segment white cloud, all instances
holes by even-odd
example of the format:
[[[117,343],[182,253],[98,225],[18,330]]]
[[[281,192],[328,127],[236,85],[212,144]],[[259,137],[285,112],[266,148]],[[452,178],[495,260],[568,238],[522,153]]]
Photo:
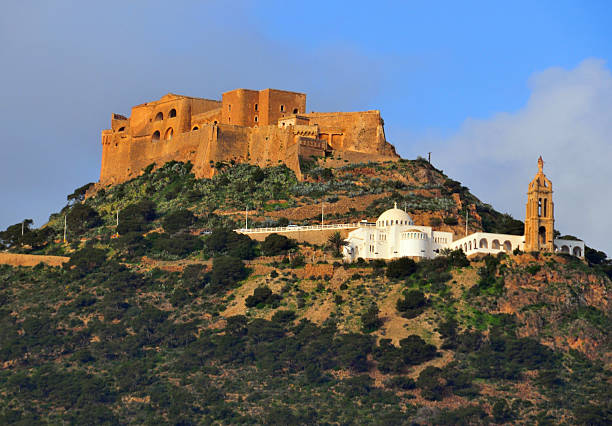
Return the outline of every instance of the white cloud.
[[[612,182],[612,74],[603,61],[595,59],[586,59],[574,69],[551,68],[536,74],[529,81],[531,94],[526,106],[515,112],[498,114],[488,119],[468,119],[455,134],[445,139],[427,142],[437,144],[435,164],[451,177],[458,179],[483,201],[524,220],[527,185],[537,170],[537,158],[541,154],[545,162],[545,173],[553,181],[556,227],[561,233],[575,235],[583,239],[587,245],[605,251],[612,256],[612,227],[610,223],[612,208],[611,186]]]

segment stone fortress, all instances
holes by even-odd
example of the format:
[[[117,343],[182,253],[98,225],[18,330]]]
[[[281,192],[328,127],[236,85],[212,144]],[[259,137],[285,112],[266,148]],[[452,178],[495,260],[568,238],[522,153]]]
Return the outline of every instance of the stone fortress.
[[[247,162],[264,167],[284,163],[301,179],[300,158],[320,157],[337,153],[348,161],[399,159],[394,147],[386,141],[383,122],[379,111],[306,113],[306,94],[272,89],[260,90],[237,89],[222,94],[222,101],[168,94],[159,100],[132,107],[130,118],[117,114],[111,114],[111,128],[102,131],[102,157],[100,185],[116,184],[138,176],[144,168],[153,163],[160,166],[172,160],[192,163],[196,177],[212,177],[216,162]]]

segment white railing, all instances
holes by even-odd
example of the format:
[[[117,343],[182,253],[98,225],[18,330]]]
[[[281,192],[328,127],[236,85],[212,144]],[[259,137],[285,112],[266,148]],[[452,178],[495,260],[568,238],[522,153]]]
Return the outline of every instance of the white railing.
[[[261,233],[289,232],[321,230],[338,229],[349,229],[363,227],[375,227],[376,223],[366,223],[360,222],[358,223],[337,224],[321,225],[293,226],[279,227],[255,228],[251,228],[247,229],[243,228],[234,230],[235,232],[244,234]]]

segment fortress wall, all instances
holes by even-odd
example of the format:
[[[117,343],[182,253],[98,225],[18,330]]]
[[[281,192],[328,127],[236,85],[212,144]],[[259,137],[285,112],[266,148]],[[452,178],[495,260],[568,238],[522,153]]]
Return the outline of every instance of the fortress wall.
[[[250,161],[263,166],[267,164],[274,166],[281,162],[285,161],[288,146],[294,143],[294,139],[293,132],[286,128],[279,128],[275,126],[264,126],[251,129],[249,141],[249,155]]]
[[[163,140],[169,128],[172,128],[174,135],[191,130],[191,117],[195,110],[198,114],[213,109],[219,108],[219,102],[203,99],[197,99],[185,97],[176,97],[172,95],[167,95],[159,101],[144,104],[133,107],[130,119],[130,135],[134,137],[151,136],[155,131],[159,131]],[[175,117],[170,117],[170,111],[173,109],[177,112]],[[159,112],[163,115],[163,120],[157,120],[156,118]]]
[[[252,129],[250,133],[249,146],[249,161],[262,167],[268,165],[275,166],[283,162],[288,167],[294,171],[299,180],[302,178],[301,172],[299,164],[300,147],[298,142],[299,138],[295,136],[291,127],[279,127],[271,125]]]
[[[212,155],[213,148],[218,142],[218,129],[217,125],[209,124],[203,124],[199,130],[193,131],[191,132],[198,141],[198,145],[193,163],[194,165],[193,171],[196,177],[201,178],[211,178],[214,173]]]
[[[131,164],[130,156],[131,138],[121,138],[116,135],[103,133],[102,138],[103,145],[102,160],[100,180],[101,183],[117,183],[126,180],[129,175],[129,171]]]
[[[192,115],[191,120],[191,129],[195,126],[201,127],[203,125],[208,123],[212,124],[216,121],[217,124],[221,122],[221,107],[216,109],[212,110],[195,115]]]
[[[156,163],[158,167],[169,161],[190,161],[194,164],[198,150],[203,138],[208,140],[209,136],[205,131],[196,131],[177,134],[170,140],[151,141],[150,137],[127,138],[122,142],[112,142],[103,145],[103,158],[100,182],[103,184],[118,183],[140,175],[141,171],[151,163]]]
[[[246,160],[248,156],[248,142],[249,134],[251,129],[240,126],[222,124],[217,126],[218,130],[216,147],[213,160],[221,161],[234,159],[237,160]]]
[[[197,98],[190,98],[191,102],[191,112],[192,116],[208,112],[215,110],[219,110],[219,113],[222,105],[221,101],[205,99]]]
[[[111,129],[113,130],[117,130],[122,127],[125,127],[126,131],[129,130],[130,123],[129,119],[124,120],[115,118],[115,114],[111,114]]]
[[[318,140],[310,138],[304,137],[297,137],[298,145],[299,147],[298,152],[300,157],[307,159],[311,157],[321,157],[325,156],[325,150],[322,144]]]
[[[382,120],[379,111],[350,112],[318,113],[305,114],[310,120],[310,125],[315,124],[319,126],[319,131],[323,139],[326,139],[333,149],[338,150],[345,150],[377,154],[392,157],[398,157],[393,146],[386,142]],[[343,136],[338,136],[341,132]]]
[[[300,166],[299,161],[300,149],[300,145],[296,143],[289,146],[287,148],[284,162],[287,167],[294,171],[296,175],[297,179],[301,180],[303,177]]]

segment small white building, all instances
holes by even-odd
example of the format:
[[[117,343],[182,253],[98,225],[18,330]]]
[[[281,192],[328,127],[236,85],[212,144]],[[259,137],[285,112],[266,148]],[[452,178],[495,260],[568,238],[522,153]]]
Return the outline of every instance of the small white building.
[[[505,234],[498,234],[481,232],[477,232],[456,240],[448,247],[453,250],[458,249],[462,249],[466,255],[479,254],[496,254],[503,251],[509,253],[516,249],[523,251],[525,250],[525,237],[521,236]],[[584,242],[579,240],[558,239],[554,239],[554,253],[560,253],[571,254],[571,255],[582,258],[584,257]]]
[[[376,223],[369,223],[349,233],[344,250],[344,260],[353,261],[359,258],[368,259],[390,259],[402,257],[411,257],[430,258],[435,257],[440,250],[447,247],[453,240],[453,233],[447,232],[433,231],[431,227],[415,225],[409,214],[397,208],[397,203],[394,208],[386,211],[377,219]]]

